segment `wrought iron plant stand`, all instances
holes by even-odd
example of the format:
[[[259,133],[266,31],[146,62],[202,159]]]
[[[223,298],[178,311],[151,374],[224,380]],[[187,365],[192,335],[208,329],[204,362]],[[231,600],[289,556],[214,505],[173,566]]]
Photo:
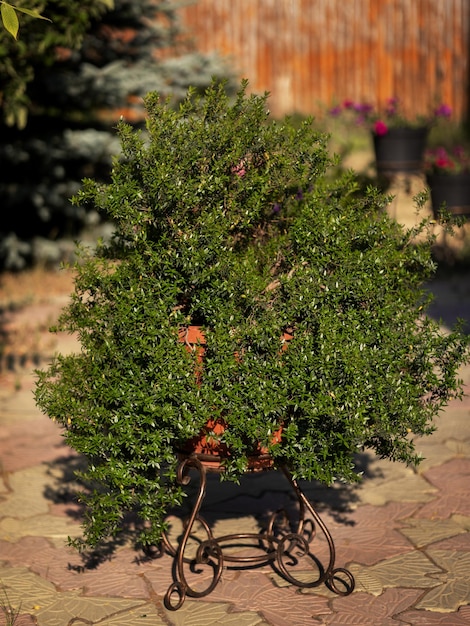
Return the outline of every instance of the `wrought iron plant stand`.
[[[173,558],[173,581],[166,593],[164,602],[167,609],[176,611],[181,607],[187,597],[198,598],[207,596],[214,590],[221,578],[224,567],[255,567],[270,563],[275,571],[288,582],[299,588],[313,588],[324,584],[337,595],[349,595],[354,589],[354,578],[347,569],[335,567],[335,546],[329,530],[286,467],[280,467],[296,496],[299,508],[298,521],[292,526],[287,518],[287,513],[282,510],[272,514],[265,530],[258,533],[243,533],[231,534],[216,538],[206,520],[199,514],[205,497],[207,485],[207,473],[224,471],[211,455],[192,453],[181,455],[177,473],[177,480],[182,485],[189,485],[191,469],[197,473],[199,481],[196,498],[191,512],[183,527],[183,532],[176,545],[171,542],[168,535],[164,535],[158,552],[152,556],[161,556],[167,551]],[[288,569],[306,557],[315,565],[314,580],[308,581],[297,579]],[[189,583],[184,569],[188,567],[193,574],[200,573],[203,565],[212,569],[211,579],[204,589],[196,590]],[[311,545],[319,532],[323,534],[328,547],[327,565],[323,564],[311,550]],[[202,529],[207,538],[199,541],[195,555],[187,556],[188,541],[194,536],[195,526]],[[248,555],[240,555],[224,552],[224,546],[246,545],[251,542],[256,553]],[[256,470],[273,468],[272,458],[266,456],[258,458]],[[281,520],[287,523],[279,525]]]

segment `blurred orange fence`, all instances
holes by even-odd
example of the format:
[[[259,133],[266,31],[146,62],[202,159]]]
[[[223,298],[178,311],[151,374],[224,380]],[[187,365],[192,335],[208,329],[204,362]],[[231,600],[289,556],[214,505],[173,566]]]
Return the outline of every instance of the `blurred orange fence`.
[[[466,117],[468,108],[470,0],[195,0],[181,9],[181,16],[197,48],[203,52],[215,51],[230,58],[238,76],[249,78],[251,91],[271,91],[270,107],[274,116],[297,112],[317,115],[326,107],[345,98],[380,105],[389,97],[398,97],[408,113],[426,113],[438,100],[451,106],[458,121]]]

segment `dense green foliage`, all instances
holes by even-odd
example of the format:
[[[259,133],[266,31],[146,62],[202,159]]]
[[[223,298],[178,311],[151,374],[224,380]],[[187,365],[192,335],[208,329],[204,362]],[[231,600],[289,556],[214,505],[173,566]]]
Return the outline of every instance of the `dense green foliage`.
[[[67,443],[90,459],[83,477],[92,485],[83,497],[88,506],[84,537],[91,544],[117,532],[125,511],[136,509],[150,525],[142,541],[157,541],[168,507],[181,501],[181,490],[175,483],[175,450],[197,435],[210,419],[221,418],[229,425],[219,439],[229,448],[225,477],[238,477],[259,443],[267,448],[277,463],[285,463],[296,477],[324,481],[355,480],[353,455],[367,446],[386,458],[413,464],[416,460],[412,437],[432,431],[432,420],[447,401],[461,392],[456,370],[466,358],[466,340],[458,331],[442,334],[437,323],[425,316],[426,300],[421,285],[434,272],[429,239],[405,230],[385,214],[386,199],[373,189],[362,195],[351,173],[338,180],[328,180],[327,138],[313,129],[309,120],[296,129],[287,120],[278,123],[267,120],[265,97],[246,95],[246,84],[232,103],[221,86],[214,83],[202,99],[191,92],[176,112],[154,92],[147,97],[147,133],[141,133],[122,122],[119,126],[123,154],[115,162],[109,186],[87,180],[76,201],[99,209],[116,224],[114,238],[77,263],[76,291],[60,322],[60,329],[78,333],[83,348],[79,354],[57,357],[48,370],[40,372],[35,396],[41,409],[64,426]],[[196,358],[178,339],[178,330],[190,323],[202,324],[208,341],[200,380],[195,376]],[[286,350],[281,350],[281,337],[287,328],[294,334]],[[281,443],[272,439],[279,426],[283,426]]]

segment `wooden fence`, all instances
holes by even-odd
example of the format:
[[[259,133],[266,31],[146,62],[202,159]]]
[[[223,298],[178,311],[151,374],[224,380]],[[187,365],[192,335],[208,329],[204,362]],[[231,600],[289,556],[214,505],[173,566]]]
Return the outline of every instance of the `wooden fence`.
[[[292,113],[317,114],[334,103],[349,99],[368,102],[379,107],[389,97],[398,97],[407,113],[425,113],[438,101],[452,106],[455,120],[467,117],[468,109],[470,0],[194,0],[181,10],[181,17],[196,47],[203,52],[215,51],[229,58],[238,75],[250,79],[250,90],[258,92],[271,91],[269,106],[274,116]]]

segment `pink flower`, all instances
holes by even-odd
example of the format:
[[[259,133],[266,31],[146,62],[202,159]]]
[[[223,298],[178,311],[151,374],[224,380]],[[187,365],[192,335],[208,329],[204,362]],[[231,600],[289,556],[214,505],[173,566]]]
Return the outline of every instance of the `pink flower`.
[[[377,120],[374,124],[374,133],[378,136],[382,136],[388,133],[388,128],[386,124],[382,121],[381,120]]]
[[[354,104],[354,110],[358,113],[362,114],[366,116],[372,112],[373,108],[372,104],[366,103],[356,103],[358,104]]]
[[[453,168],[453,163],[446,157],[443,156],[441,157],[436,158],[435,165],[439,168]]]
[[[435,115],[438,117],[450,118],[452,114],[452,110],[450,106],[446,104],[441,104],[435,111]]]
[[[329,114],[333,116],[334,117],[336,117],[340,115],[342,111],[342,107],[340,105],[336,105],[336,106],[330,109]]]
[[[243,158],[237,165],[232,167],[231,172],[240,177],[243,177],[246,173],[245,162]]]
[[[388,133],[391,128],[410,128],[429,127],[438,121],[444,119],[451,117],[452,112],[451,107],[444,103],[439,104],[425,114],[420,113],[408,115],[401,110],[399,99],[395,97],[386,99],[384,106],[379,109],[379,112],[375,112],[373,107],[370,103],[357,102],[351,99],[342,100],[342,104],[335,107],[330,110],[330,114],[335,117],[339,116],[340,112],[344,113],[346,118],[350,122],[354,123],[359,126],[365,126],[377,136],[382,136]]]
[[[398,100],[397,98],[389,98],[386,103],[386,112],[387,116],[392,117],[396,115],[397,114]]]
[[[442,172],[450,174],[454,173],[467,172],[469,171],[469,159],[468,154],[464,148],[460,146],[458,146],[450,150],[442,146],[436,148],[427,150],[425,156],[425,165],[428,173],[442,173]]]

